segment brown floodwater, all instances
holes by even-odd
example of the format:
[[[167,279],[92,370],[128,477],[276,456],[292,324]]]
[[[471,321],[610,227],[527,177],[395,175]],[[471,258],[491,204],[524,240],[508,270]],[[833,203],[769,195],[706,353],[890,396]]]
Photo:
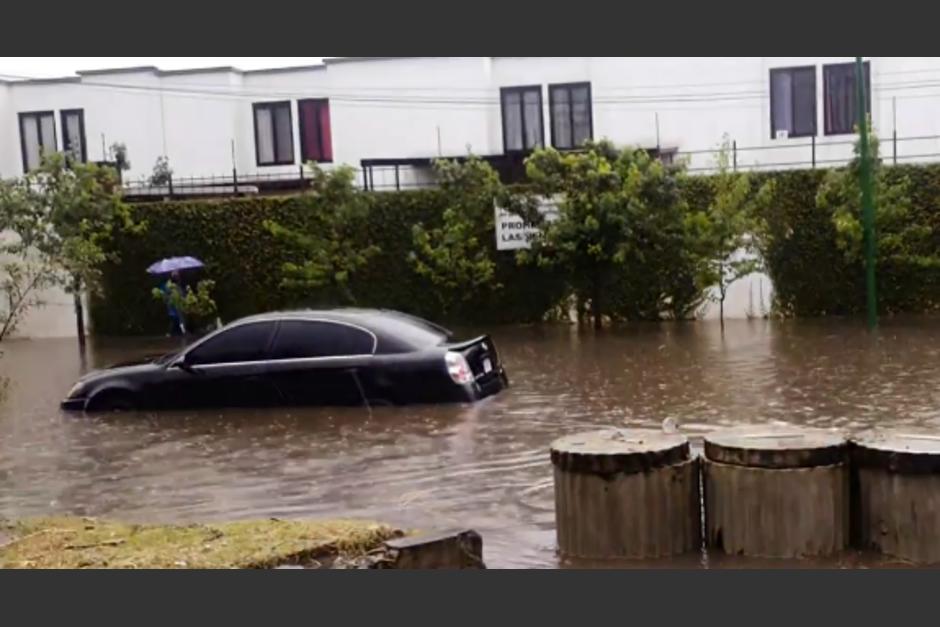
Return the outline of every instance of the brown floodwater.
[[[139,521],[184,522],[261,517],[350,517],[376,519],[409,528],[472,527],[483,535],[486,561],[490,567],[556,567],[552,476],[547,447],[555,438],[581,430],[610,425],[657,427],[669,416],[694,437],[719,426],[777,422],[854,430],[885,425],[940,427],[940,320],[888,320],[874,336],[855,321],[729,321],[723,334],[715,322],[639,325],[596,333],[565,326],[486,328],[494,337],[513,385],[505,392],[474,405],[389,408],[238,410],[90,416],[61,413],[57,404],[82,371],[173,346],[166,340],[95,340],[82,361],[75,340],[12,341],[3,343],[0,374],[10,379],[6,399],[0,405],[0,518],[68,513]],[[712,567],[729,563],[713,556],[695,555],[641,566]],[[794,565],[737,560],[735,566]],[[869,565],[852,557],[828,565]]]

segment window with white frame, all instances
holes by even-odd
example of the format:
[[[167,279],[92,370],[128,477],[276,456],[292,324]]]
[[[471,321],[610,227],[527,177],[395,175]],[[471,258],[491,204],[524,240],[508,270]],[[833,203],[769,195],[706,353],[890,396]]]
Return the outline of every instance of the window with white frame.
[[[291,101],[281,101],[283,102],[255,103],[253,107],[256,153],[256,158],[258,166],[283,165],[294,164],[293,132],[291,108]]]
[[[54,115],[53,111],[42,111],[38,112],[19,112],[20,138],[24,172],[28,172],[41,166],[42,154],[56,151],[56,135]]]
[[[817,125],[816,118],[816,66],[805,66],[803,67],[779,68],[770,70],[771,138],[812,136],[816,134]]]

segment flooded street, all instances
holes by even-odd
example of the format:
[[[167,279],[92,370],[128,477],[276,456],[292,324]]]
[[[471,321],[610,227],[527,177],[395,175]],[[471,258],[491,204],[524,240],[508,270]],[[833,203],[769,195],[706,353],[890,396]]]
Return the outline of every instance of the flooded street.
[[[57,405],[81,371],[168,348],[168,340],[100,340],[90,346],[86,365],[81,364],[75,339],[4,342],[0,374],[11,379],[7,400],[0,405],[0,518],[67,513],[141,521],[201,521],[261,517],[365,517],[411,528],[438,526],[472,527],[483,535],[486,563],[492,567],[556,567],[552,479],[547,447],[554,438],[579,430],[608,425],[657,427],[670,416],[689,434],[700,434],[719,426],[772,421],[855,430],[878,425],[911,425],[940,428],[940,320],[888,320],[874,337],[855,321],[728,321],[723,335],[717,323],[642,325],[596,334],[563,326],[490,328],[512,383],[506,392],[473,406],[424,406],[400,408],[306,409],[113,415],[97,417],[61,413]],[[702,558],[692,556],[671,566],[697,566]]]

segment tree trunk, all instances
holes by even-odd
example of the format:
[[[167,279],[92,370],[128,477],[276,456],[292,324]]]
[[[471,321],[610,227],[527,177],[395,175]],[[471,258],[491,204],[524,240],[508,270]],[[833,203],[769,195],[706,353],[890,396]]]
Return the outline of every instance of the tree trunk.
[[[665,434],[660,431],[612,429],[571,435],[552,442],[550,455],[554,470],[556,537],[561,554],[567,557],[603,559],[620,558],[647,559],[681,554],[701,550],[701,530],[699,460],[691,455],[688,439],[680,434]]]
[[[856,545],[864,549],[872,549],[916,564],[935,565],[940,563],[940,538],[936,531],[940,525],[940,440],[932,430],[879,430],[857,436],[854,454],[854,477],[855,497],[853,519]]]
[[[719,303],[720,315],[720,327],[723,332],[724,329],[724,301],[726,297],[726,293],[727,287],[724,282],[724,265],[722,262],[719,266],[719,291],[720,299]]]
[[[84,309],[82,301],[81,288],[81,281],[76,277],[73,281],[73,294],[76,319],[77,336],[80,348],[84,349],[86,345],[86,338],[84,318]]]
[[[831,556],[847,548],[850,528],[849,445],[843,436],[825,430],[767,425],[714,431],[705,436],[703,475],[706,538],[708,545],[718,552],[749,557],[793,558]]]
[[[592,286],[592,291],[591,304],[594,329],[599,331],[602,327],[602,318],[601,291],[599,282],[596,278]]]

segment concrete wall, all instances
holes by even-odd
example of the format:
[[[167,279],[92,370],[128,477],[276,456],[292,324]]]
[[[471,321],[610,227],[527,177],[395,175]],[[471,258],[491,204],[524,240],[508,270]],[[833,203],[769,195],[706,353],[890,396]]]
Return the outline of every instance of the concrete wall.
[[[16,112],[84,108],[89,158],[102,159],[102,139],[126,143],[132,164],[131,179],[149,175],[156,157],[166,154],[178,176],[225,175],[235,166],[244,174],[292,172],[295,166],[258,167],[255,161],[252,102],[293,100],[295,158],[300,161],[296,99],[319,96],[330,99],[335,162],[357,165],[362,158],[427,157],[467,153],[496,154],[503,152],[499,96],[499,87],[542,84],[546,140],[550,139],[548,84],[589,80],[592,86],[594,135],[620,143],[702,150],[717,147],[725,133],[741,147],[763,148],[739,153],[738,164],[745,165],[809,159],[808,138],[780,140],[770,138],[769,72],[772,68],[812,64],[817,65],[817,159],[838,158],[850,154],[852,136],[823,136],[822,64],[852,61],[849,57],[625,58],[432,57],[334,61],[324,66],[244,73],[230,68],[165,72],[150,69],[85,74],[71,79],[18,82],[0,86],[0,172],[7,176],[22,173]],[[940,58],[873,57],[871,61],[874,126],[884,140],[896,129],[900,136],[940,135],[940,116],[936,115],[940,92],[929,82],[940,74]],[[901,155],[939,151],[938,140],[904,143]],[[710,165],[711,155],[690,155],[692,167]],[[55,116],[60,144],[62,122]]]
[[[18,133],[14,133],[16,124],[11,125],[10,120],[16,120],[16,115],[12,108],[9,84],[0,82],[0,178],[7,178],[19,173],[12,159],[14,152],[13,146],[18,140]]]
[[[58,142],[62,143],[60,109],[84,108],[89,159],[102,160],[111,142],[125,142],[132,166],[125,179],[136,180],[148,177],[158,156],[167,155],[176,177],[229,175],[234,164],[240,174],[291,174],[299,169],[300,149],[297,99],[313,97],[330,99],[333,161],[358,166],[361,159],[447,156],[503,153],[499,87],[526,85],[542,85],[545,141],[551,142],[548,84],[589,81],[592,89],[594,137],[647,147],[661,146],[686,151],[714,149],[726,135],[740,147],[736,161],[744,167],[810,161],[810,138],[772,139],[770,131],[769,71],[773,68],[815,64],[817,71],[817,161],[849,158],[854,137],[823,135],[823,64],[853,61],[851,57],[633,58],[567,57],[401,57],[333,60],[322,66],[243,72],[230,68],[164,72],[154,68],[84,73],[69,79],[0,83],[0,176],[22,174],[17,112],[55,110]],[[940,135],[940,82],[940,58],[871,57],[873,123],[883,142],[883,154],[891,156],[890,137],[895,130],[900,137]],[[256,165],[252,102],[292,101],[295,165],[263,167]],[[747,316],[750,301],[759,303],[758,288],[769,299],[770,282],[763,276],[735,284],[725,305],[728,316]],[[899,144],[900,161],[936,161],[940,140],[925,139]],[[714,154],[688,154],[691,169],[712,166]],[[403,184],[426,182],[427,173],[403,170]],[[376,171],[374,184],[380,188],[395,181],[392,171]],[[41,323],[40,328],[60,328],[56,323]]]

